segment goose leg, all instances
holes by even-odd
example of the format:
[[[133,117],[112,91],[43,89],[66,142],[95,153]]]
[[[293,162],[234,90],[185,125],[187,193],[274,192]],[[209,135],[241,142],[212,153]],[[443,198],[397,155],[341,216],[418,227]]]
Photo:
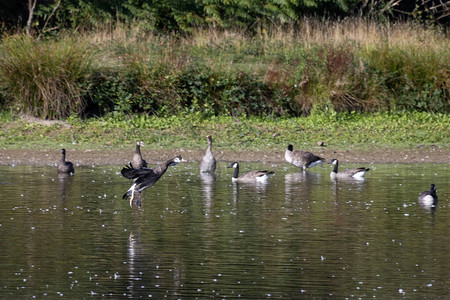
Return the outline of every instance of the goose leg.
[[[130,198],[130,206],[132,209],[132,204],[134,197],[135,190],[133,188],[132,193],[132,194]]]
[[[141,193],[139,193],[138,196],[138,198],[136,202],[137,207],[141,208]]]

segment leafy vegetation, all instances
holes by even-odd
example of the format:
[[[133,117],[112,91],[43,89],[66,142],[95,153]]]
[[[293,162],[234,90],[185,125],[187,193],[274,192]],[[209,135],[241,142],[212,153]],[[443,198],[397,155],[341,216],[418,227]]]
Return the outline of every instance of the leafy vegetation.
[[[41,122],[31,122],[15,117],[9,113],[3,113],[0,117],[0,148],[21,148],[52,149],[70,145],[71,148],[82,149],[109,149],[132,148],[135,140],[144,140],[147,149],[204,149],[204,136],[208,134],[214,135],[215,149],[255,150],[285,149],[287,140],[301,148],[312,149],[318,147],[317,142],[322,141],[331,149],[369,149],[386,147],[403,149],[423,145],[434,145],[445,148],[450,147],[450,118],[449,114],[419,112],[409,113],[376,113],[368,114],[346,113],[326,113],[315,110],[310,116],[293,118],[246,117],[240,118],[225,116],[204,118],[200,113],[184,113],[174,116],[162,117],[143,115],[131,115],[110,114],[102,118],[92,118],[85,120],[71,116],[66,123],[57,122],[49,125]]]
[[[84,43],[75,39],[66,39],[59,41],[48,41],[38,42],[27,36],[12,36],[2,40],[0,47],[1,56],[0,61],[1,76],[0,81],[8,91],[4,98],[11,100],[10,106],[19,109],[23,112],[44,118],[66,118],[72,113],[81,113],[84,107],[83,88],[82,83],[87,79],[92,58],[90,51]]]
[[[445,34],[435,30],[403,23],[386,26],[360,20],[344,21],[327,24],[309,19],[297,27],[274,30],[263,35],[251,35],[238,31],[200,30],[188,36],[147,34],[139,28],[118,27],[113,31],[98,31],[81,34],[62,34],[57,38],[36,41],[29,37],[17,35],[4,38],[0,43],[0,70],[1,98],[7,100],[3,109],[14,107],[42,118],[62,119],[74,113],[86,116],[102,116],[109,113],[128,114],[146,114],[164,116],[186,112],[199,113],[206,117],[226,115],[235,116],[297,117],[309,115],[313,109],[332,112],[427,111],[446,113],[450,111],[450,42]]]

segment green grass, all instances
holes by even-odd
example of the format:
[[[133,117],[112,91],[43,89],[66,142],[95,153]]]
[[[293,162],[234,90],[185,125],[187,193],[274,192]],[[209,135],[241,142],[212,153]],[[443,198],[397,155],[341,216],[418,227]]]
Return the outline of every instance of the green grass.
[[[386,147],[398,149],[406,149],[431,144],[444,148],[450,148],[450,114],[433,114],[421,112],[393,114],[386,113],[360,114],[353,113],[329,114],[317,112],[307,117],[274,119],[251,117],[237,119],[226,116],[222,116],[205,119],[198,114],[183,114],[168,117],[112,115],[102,118],[95,118],[84,120],[74,117],[68,119],[69,127],[62,124],[47,125],[26,122],[7,113],[0,114],[0,148],[54,149],[63,146],[75,149],[112,149],[129,148],[139,139],[144,141],[147,149],[203,149],[205,145],[204,137],[209,133],[213,136],[216,149],[243,150],[275,150],[284,149],[287,143],[294,143],[298,148],[313,149],[318,147],[317,142],[322,141],[331,149],[341,150],[350,149],[358,149],[363,150]]]

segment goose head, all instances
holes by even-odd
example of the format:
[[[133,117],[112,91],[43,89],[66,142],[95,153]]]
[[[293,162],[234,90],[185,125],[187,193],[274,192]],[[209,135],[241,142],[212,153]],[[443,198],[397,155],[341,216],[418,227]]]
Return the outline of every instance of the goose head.
[[[64,148],[62,149],[61,150],[62,155],[65,155],[66,154],[66,150]]]
[[[291,144],[289,144],[287,148],[288,151],[293,151],[293,145]]]
[[[139,140],[140,141],[137,141],[136,145],[139,146],[144,146],[144,142]]]
[[[187,162],[187,160],[185,160],[181,157],[183,156],[175,156],[177,157],[173,158],[169,164],[169,166],[174,166],[181,162]]]
[[[430,192],[433,192],[431,193],[436,192],[436,188],[435,184],[431,184],[430,188]]]
[[[239,164],[236,162],[234,162],[230,164],[227,168],[238,168]]]
[[[332,159],[329,164],[335,165],[339,162],[338,161],[337,159]]]

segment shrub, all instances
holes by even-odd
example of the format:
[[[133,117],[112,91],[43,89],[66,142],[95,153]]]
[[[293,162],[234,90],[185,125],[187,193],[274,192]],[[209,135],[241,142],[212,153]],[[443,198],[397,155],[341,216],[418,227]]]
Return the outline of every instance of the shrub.
[[[384,86],[390,95],[389,100],[391,110],[446,111],[450,110],[450,95],[449,91],[450,83],[450,70],[449,54],[447,49],[440,50],[436,50],[425,45],[416,45],[396,46],[383,45],[365,53],[368,59],[368,66],[375,75],[380,78],[380,85]]]
[[[11,100],[14,106],[22,112],[31,114],[37,117],[54,119],[67,117],[73,113],[81,113],[84,105],[83,96],[85,92],[85,84],[93,57],[86,44],[76,39],[66,39],[55,41],[36,41],[30,37],[17,35],[4,38],[0,47],[0,81],[4,88],[5,97]]]

